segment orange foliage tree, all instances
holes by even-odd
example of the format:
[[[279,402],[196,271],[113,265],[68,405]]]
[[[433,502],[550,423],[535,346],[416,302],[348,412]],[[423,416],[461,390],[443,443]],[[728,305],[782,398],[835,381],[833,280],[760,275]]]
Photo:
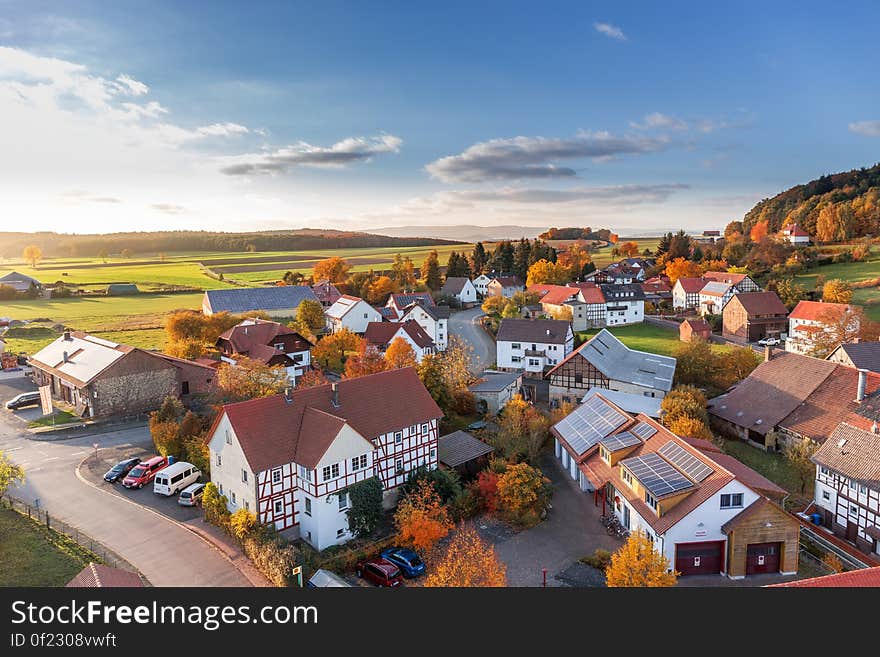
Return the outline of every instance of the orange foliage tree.
[[[611,233],[609,237],[609,240],[611,244],[617,244],[619,240],[619,238],[618,234]]]
[[[410,344],[403,337],[395,337],[386,350],[384,358],[388,369],[397,369],[407,367],[414,367],[417,363],[416,355]]]
[[[349,263],[341,257],[335,256],[316,262],[313,268],[313,280],[318,281],[326,279],[333,283],[344,282],[351,267]]]
[[[398,505],[394,518],[399,540],[403,543],[411,546],[424,555],[430,553],[438,541],[447,536],[453,525],[447,509],[443,504],[433,484],[426,479],[421,479],[414,490],[409,493]]]
[[[541,514],[548,505],[551,491],[548,479],[544,477],[541,471],[525,463],[508,466],[498,479],[497,486],[498,502],[505,515],[517,525],[530,526],[540,521]]]
[[[751,229],[749,235],[752,242],[759,242],[768,235],[769,231],[768,221],[764,220],[765,221],[760,221],[754,224]]]
[[[506,568],[497,557],[494,547],[482,539],[472,525],[461,525],[456,530],[439,557],[434,563],[424,583],[424,587],[502,587],[506,585]]]
[[[376,304],[383,303],[389,296],[389,295],[398,291],[398,285],[388,276],[378,276],[369,286],[367,294],[367,301],[372,304]]]
[[[477,479],[476,486],[478,492],[487,511],[491,514],[497,512],[498,508],[498,485],[499,475],[493,471],[488,469],[480,472]]]
[[[679,257],[667,262],[664,272],[669,279],[671,285],[674,285],[679,278],[696,278],[701,276],[703,272],[701,268],[698,264],[683,257]]]
[[[349,356],[346,361],[343,377],[348,379],[355,378],[384,371],[388,368],[388,364],[384,357],[374,349],[362,345],[360,351],[355,355]]]
[[[314,387],[330,383],[321,370],[317,369],[310,369],[297,379],[296,384],[296,388],[305,388]]]
[[[336,371],[341,371],[347,356],[353,353],[359,353],[363,347],[363,339],[348,329],[344,328],[319,340],[311,350],[311,360],[324,368]]]
[[[637,243],[633,241],[627,241],[617,247],[620,253],[624,257],[635,257],[639,255],[639,247]]]
[[[624,545],[611,557],[611,562],[606,571],[606,582],[608,587],[667,587],[675,585],[678,573],[674,571],[670,572],[669,560],[662,554],[654,549],[654,545],[642,531],[636,531],[631,534]]]

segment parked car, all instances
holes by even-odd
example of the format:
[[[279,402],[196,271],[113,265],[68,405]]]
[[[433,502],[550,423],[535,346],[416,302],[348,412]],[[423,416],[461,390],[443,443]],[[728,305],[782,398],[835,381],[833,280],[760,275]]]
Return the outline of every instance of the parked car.
[[[185,488],[180,494],[178,498],[178,504],[185,506],[196,506],[201,503],[203,494],[204,492],[205,484],[201,483],[194,483]]]
[[[111,483],[114,483],[122,479],[137,465],[141,462],[139,458],[131,458],[118,462],[109,470],[103,476],[104,480]]]
[[[40,395],[39,391],[32,391],[19,394],[6,402],[6,408],[10,410],[16,410],[23,407],[40,404]]]
[[[758,341],[758,344],[764,346],[775,346],[780,344],[780,340],[777,338],[765,338]]]
[[[356,567],[356,574],[379,587],[392,587],[399,586],[402,582],[402,575],[400,569],[393,563],[381,557],[374,559],[366,560],[358,563]]]
[[[336,587],[351,587],[351,585],[338,575],[328,570],[322,569],[318,569],[311,578],[307,581],[307,588]]]
[[[404,577],[409,578],[417,577],[425,573],[425,564],[415,552],[409,549],[401,547],[392,547],[382,551],[380,556],[384,559],[399,567]]]
[[[141,488],[146,484],[152,481],[157,473],[168,465],[167,457],[157,456],[142,462],[134,467],[122,481],[124,488]]]
[[[177,461],[163,469],[161,473],[157,474],[154,479],[153,488],[153,493],[169,496],[176,495],[185,488],[199,480],[201,473],[197,467],[190,463],[182,461]]]

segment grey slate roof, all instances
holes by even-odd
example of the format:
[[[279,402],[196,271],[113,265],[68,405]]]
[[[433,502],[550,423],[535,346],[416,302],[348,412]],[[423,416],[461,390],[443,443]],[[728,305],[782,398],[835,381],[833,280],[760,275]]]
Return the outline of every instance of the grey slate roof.
[[[863,369],[867,369],[874,372],[880,373],[880,342],[859,342],[842,344],[837,348],[845,352],[856,368]]]
[[[441,294],[454,295],[460,294],[465,286],[470,280],[466,277],[447,277],[441,289]]]
[[[636,301],[645,299],[645,295],[641,285],[637,283],[627,284],[622,284],[606,283],[599,286],[607,302],[618,301]]]
[[[593,387],[584,396],[581,401],[582,403],[586,402],[597,394],[599,394],[606,399],[625,411],[634,415],[642,414],[659,420],[660,415],[662,398],[648,397],[642,395]]]
[[[630,383],[648,388],[669,391],[672,387],[676,364],[676,358],[630,349],[606,329],[602,329],[579,349],[574,353],[584,358],[610,379]]]
[[[310,286],[273,286],[275,287],[241,288],[210,290],[205,292],[213,313],[226,311],[233,313],[240,313],[261,310],[281,310],[297,308],[301,302],[307,299],[318,302],[318,300]]]
[[[37,286],[41,285],[40,281],[34,278],[20,273],[16,271],[13,271],[1,277],[0,278],[0,283],[11,281],[23,281],[31,283]]]
[[[439,461],[448,467],[455,467],[476,459],[494,451],[494,448],[465,431],[460,430],[440,437],[438,443],[438,453]]]
[[[501,392],[507,388],[522,377],[522,372],[506,372],[484,371],[479,376],[479,380],[475,383],[468,387],[471,392]]]
[[[570,322],[564,320],[518,319],[502,319],[496,338],[497,341],[515,341],[551,344],[564,344],[570,328]]]

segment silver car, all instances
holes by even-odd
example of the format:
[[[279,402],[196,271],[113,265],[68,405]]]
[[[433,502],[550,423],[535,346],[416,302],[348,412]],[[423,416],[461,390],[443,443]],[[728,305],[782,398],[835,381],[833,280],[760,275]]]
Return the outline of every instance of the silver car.
[[[178,504],[185,506],[195,506],[200,505],[205,486],[205,483],[194,483],[183,490],[179,495],[178,500]]]

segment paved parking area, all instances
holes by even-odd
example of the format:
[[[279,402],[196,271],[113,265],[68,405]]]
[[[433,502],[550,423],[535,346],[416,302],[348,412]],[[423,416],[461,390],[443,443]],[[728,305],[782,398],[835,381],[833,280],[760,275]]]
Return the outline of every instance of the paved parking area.
[[[25,426],[29,422],[43,417],[40,405],[30,406],[14,411],[6,410],[5,403],[21,393],[26,392],[36,391],[37,387],[30,377],[26,376],[25,370],[9,372],[0,372],[0,411],[21,421]]]

